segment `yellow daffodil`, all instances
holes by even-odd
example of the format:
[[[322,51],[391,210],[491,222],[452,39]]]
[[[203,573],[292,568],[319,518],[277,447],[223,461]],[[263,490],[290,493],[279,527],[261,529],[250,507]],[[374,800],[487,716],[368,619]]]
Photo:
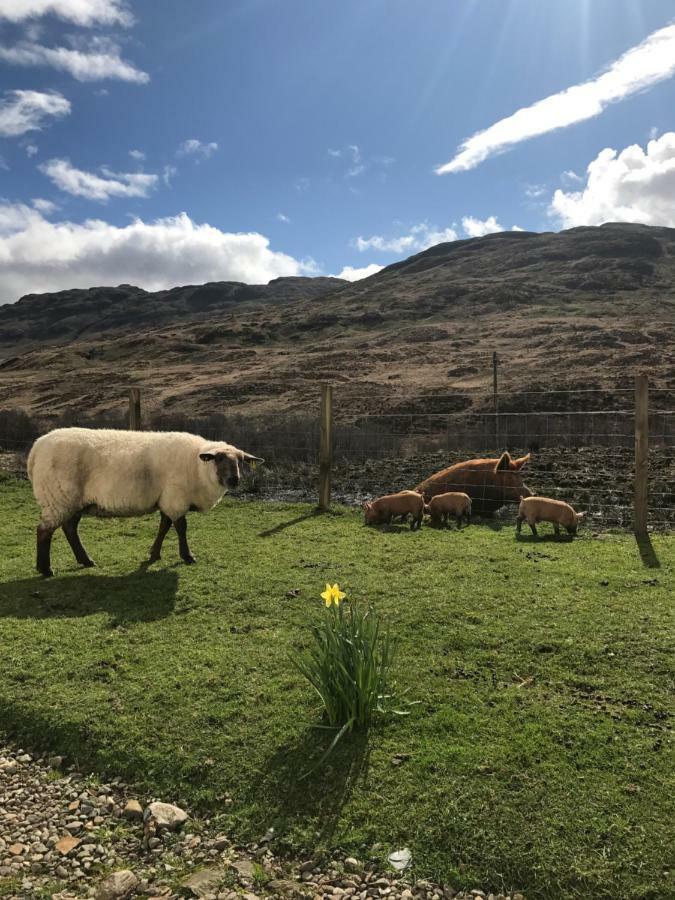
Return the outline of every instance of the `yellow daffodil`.
[[[327,583],[325,591],[321,593],[322,600],[324,599],[326,607],[330,607],[333,602],[337,607],[346,595],[344,592],[340,591],[339,586],[337,583],[332,586]]]

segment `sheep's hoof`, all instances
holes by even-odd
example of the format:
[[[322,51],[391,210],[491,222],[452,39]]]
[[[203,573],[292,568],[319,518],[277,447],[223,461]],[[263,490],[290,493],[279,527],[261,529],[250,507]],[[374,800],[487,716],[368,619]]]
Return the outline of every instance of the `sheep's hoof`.
[[[54,572],[51,568],[44,570],[40,570],[39,574],[40,574],[45,578],[49,578],[54,576]]]
[[[152,554],[148,557],[147,564],[153,564],[159,561],[160,561],[161,557],[159,554]]]
[[[197,560],[191,553],[190,555],[184,556],[182,558],[183,562],[187,565],[196,564]]]
[[[91,568],[95,567],[95,565],[94,561],[89,558],[85,559],[87,560],[81,560],[80,563],[81,564],[83,568]]]

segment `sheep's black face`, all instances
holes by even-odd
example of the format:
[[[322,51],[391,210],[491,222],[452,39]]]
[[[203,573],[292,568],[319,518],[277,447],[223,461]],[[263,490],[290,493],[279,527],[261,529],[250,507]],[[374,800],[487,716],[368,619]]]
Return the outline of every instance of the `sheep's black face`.
[[[223,452],[216,452],[215,454],[207,453],[200,454],[200,458],[206,462],[212,462],[215,466],[219,483],[225,488],[235,488],[239,485],[240,479],[240,474],[238,460],[236,456]]]

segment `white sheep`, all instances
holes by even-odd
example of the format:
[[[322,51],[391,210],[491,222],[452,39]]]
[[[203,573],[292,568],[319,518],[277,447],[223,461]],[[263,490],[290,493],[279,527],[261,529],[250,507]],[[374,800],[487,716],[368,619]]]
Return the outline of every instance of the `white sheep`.
[[[94,565],[79,538],[77,527],[83,513],[103,517],[126,517],[142,515],[159,510],[161,514],[158,534],[150,552],[149,562],[159,560],[163,539],[173,524],[178,535],[180,556],[186,564],[196,562],[187,543],[185,514],[190,510],[207,512],[217,504],[229,487],[237,487],[241,476],[241,465],[263,461],[226,443],[209,441],[200,436],[177,432],[143,432],[106,429],[60,428],[37,439],[30,452],[27,466],[35,497],[41,509],[41,519],[37,529],[37,569],[45,578],[53,574],[50,563],[51,538],[58,527],[62,527],[76,560],[86,568]]]

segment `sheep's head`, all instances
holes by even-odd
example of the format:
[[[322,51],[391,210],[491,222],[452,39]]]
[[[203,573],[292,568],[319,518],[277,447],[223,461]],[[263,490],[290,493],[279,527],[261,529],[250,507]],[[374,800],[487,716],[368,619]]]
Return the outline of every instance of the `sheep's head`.
[[[264,462],[264,460],[229,445],[217,445],[212,448],[199,454],[201,460],[205,463],[214,465],[217,479],[223,488],[236,488],[241,480],[242,468],[258,462]]]

